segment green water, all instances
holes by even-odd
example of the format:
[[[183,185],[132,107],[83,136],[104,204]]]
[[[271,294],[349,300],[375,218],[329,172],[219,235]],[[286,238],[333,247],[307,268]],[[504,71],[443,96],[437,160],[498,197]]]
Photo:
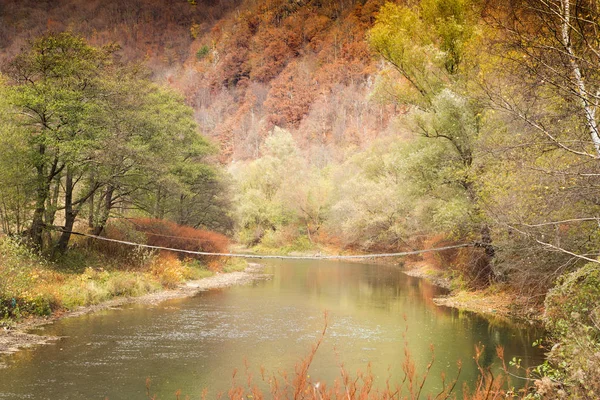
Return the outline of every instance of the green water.
[[[25,350],[3,359],[8,368],[0,369],[0,399],[144,399],[146,394],[145,380],[151,378],[151,393],[162,399],[175,399],[175,391],[179,389],[193,399],[199,399],[203,389],[208,389],[210,399],[231,387],[233,369],[244,370],[245,360],[260,385],[259,367],[263,365],[268,372],[278,374],[283,371],[293,371],[294,364],[306,354],[323,328],[323,311],[329,312],[329,329],[310,369],[311,379],[332,383],[339,375],[339,366],[342,362],[350,373],[366,369],[369,362],[377,385],[383,386],[389,374],[392,381],[401,379],[405,336],[418,368],[422,369],[430,360],[430,344],[434,345],[436,359],[425,388],[425,392],[434,392],[441,387],[440,375],[444,370],[449,377],[455,375],[457,359],[463,361],[461,380],[472,383],[477,375],[473,358],[475,344],[482,343],[487,349],[482,362],[491,363],[497,345],[504,346],[507,358],[518,357],[526,366],[541,362],[543,355],[530,344],[538,337],[535,331],[491,323],[482,318],[435,306],[431,298],[444,292],[419,279],[408,277],[395,267],[337,262],[280,262],[269,263],[265,272],[273,275],[272,279],[247,286],[204,292],[192,298],[169,301],[153,306],[136,305],[61,321],[46,328],[44,334],[62,336],[61,340],[53,344]],[[238,382],[244,384],[246,380],[240,372]]]

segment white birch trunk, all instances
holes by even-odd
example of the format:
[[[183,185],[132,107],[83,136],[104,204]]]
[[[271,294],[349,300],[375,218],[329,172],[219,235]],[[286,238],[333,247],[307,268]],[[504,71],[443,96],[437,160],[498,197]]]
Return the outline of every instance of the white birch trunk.
[[[563,45],[569,57],[571,66],[575,81],[575,86],[583,108],[590,136],[595,148],[597,157],[600,158],[600,136],[598,130],[598,124],[596,120],[596,109],[589,97],[577,58],[572,47],[570,37],[570,0],[561,0],[562,28],[561,32],[562,36]]]

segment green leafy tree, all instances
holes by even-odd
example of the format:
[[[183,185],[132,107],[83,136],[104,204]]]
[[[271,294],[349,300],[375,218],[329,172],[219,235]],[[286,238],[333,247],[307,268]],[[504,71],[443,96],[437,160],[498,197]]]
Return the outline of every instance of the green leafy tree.
[[[209,227],[215,217],[222,226],[232,226],[227,217],[217,217],[228,205],[227,201],[214,202],[226,188],[223,177],[207,158],[215,149],[199,133],[190,108],[185,105],[181,96],[150,81],[143,67],[121,65],[113,61],[113,47],[97,49],[86,44],[84,40],[67,33],[47,35],[36,40],[9,64],[5,103],[6,121],[2,128],[11,131],[0,144],[8,147],[10,139],[20,143],[21,158],[9,159],[30,177],[33,193],[24,204],[32,211],[19,214],[27,215],[29,224],[27,234],[34,245],[40,249],[53,248],[54,252],[63,253],[67,248],[76,219],[87,211],[89,225],[98,235],[117,206],[122,211],[134,209],[157,217],[183,220],[192,225]],[[56,228],[59,212],[62,217],[59,236],[55,243],[51,231]],[[10,172],[11,179],[18,179],[16,172]],[[13,199],[19,198],[14,193],[7,196]]]
[[[75,187],[85,170],[90,167],[94,152],[101,150],[99,138],[104,134],[91,119],[97,109],[97,102],[102,96],[101,84],[102,72],[109,64],[110,48],[96,49],[86,44],[82,39],[67,33],[47,35],[32,42],[29,48],[18,56],[10,63],[7,73],[11,80],[8,92],[8,100],[17,123],[27,130],[28,158],[35,168],[35,204],[28,234],[33,244],[42,248],[44,228],[53,220],[57,207],[51,193],[52,187],[57,188],[64,175],[65,201],[65,228],[72,227],[80,205],[98,188],[92,187],[82,192],[76,192]],[[61,239],[60,247],[66,246],[65,239]]]
[[[327,225],[329,231],[341,238],[344,244],[365,249],[397,249],[403,245],[409,235],[418,232],[413,222],[416,215],[412,212],[414,205],[410,196],[410,182],[405,178],[402,159],[398,157],[397,142],[378,141],[367,151],[357,153],[332,170],[331,176],[333,189],[331,208]]]
[[[401,81],[392,97],[398,102],[411,106],[406,122],[413,132],[430,141],[431,149],[420,149],[408,158],[414,162],[410,178],[431,189],[427,195],[435,196],[441,192],[454,195],[439,197],[447,203],[445,209],[440,208],[436,214],[440,217],[446,214],[454,217],[461,215],[466,218],[460,225],[470,223],[472,231],[480,234],[479,242],[490,259],[495,255],[489,227],[484,218],[475,179],[475,154],[481,129],[480,118],[481,110],[466,94],[470,50],[477,37],[475,30],[477,18],[475,3],[463,0],[442,1],[438,0],[423,0],[412,6],[387,3],[381,10],[369,35],[370,46],[401,76]],[[449,212],[465,205],[467,210],[463,213]],[[424,160],[433,163],[427,166]],[[388,86],[379,90],[390,90]]]
[[[244,166],[234,166],[232,172],[237,181],[239,194],[237,199],[239,220],[238,222],[241,228],[241,240],[248,244],[257,245],[269,232],[276,233],[287,227],[299,226],[299,213],[294,203],[288,201],[290,195],[298,190],[300,186],[307,183],[299,181],[306,166],[302,161],[296,143],[289,132],[276,127],[265,142],[263,150],[265,154],[260,158]]]
[[[31,216],[29,201],[33,197],[34,177],[32,173],[33,165],[29,157],[29,150],[26,143],[26,132],[11,120],[3,118],[0,122],[0,175],[0,221],[2,231],[10,235],[22,232]],[[0,115],[8,115],[11,111],[7,101],[6,87],[4,79],[0,75]],[[22,160],[16,163],[15,160]]]
[[[89,201],[90,224],[98,234],[102,231],[114,208],[128,209],[132,207],[158,218],[169,218],[195,226],[208,226],[211,217],[216,217],[215,212],[202,220],[192,218],[190,214],[182,221],[182,215],[191,213],[191,209],[197,202],[188,201],[189,197],[198,200],[198,195],[211,185],[213,192],[212,197],[208,196],[202,198],[209,203],[222,191],[221,176],[208,162],[206,157],[214,152],[214,148],[199,134],[190,108],[184,105],[181,96],[149,81],[146,76],[135,68],[121,71],[118,79],[107,82],[111,95],[110,101],[104,104],[102,120],[107,123],[111,133],[110,152],[100,154],[99,166],[90,177],[95,183],[102,185],[102,190]]]

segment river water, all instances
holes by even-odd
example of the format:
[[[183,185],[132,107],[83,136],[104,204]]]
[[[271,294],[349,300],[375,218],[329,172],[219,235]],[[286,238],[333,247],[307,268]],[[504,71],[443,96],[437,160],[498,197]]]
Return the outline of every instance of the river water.
[[[397,267],[339,262],[270,262],[264,272],[273,274],[272,279],[247,286],[203,292],[192,298],[167,301],[154,306],[134,305],[61,321],[47,327],[41,333],[63,337],[56,343],[22,351],[3,360],[8,366],[0,371],[0,399],[146,399],[146,378],[151,378],[150,392],[162,399],[174,399],[178,389],[193,399],[199,399],[204,388],[212,399],[231,388],[233,369],[241,371],[237,377],[238,383],[245,384],[244,370],[247,364],[257,384],[261,382],[259,368],[263,365],[268,373],[293,372],[294,365],[307,353],[324,327],[323,311],[328,310],[328,331],[310,369],[311,379],[332,383],[339,375],[341,362],[348,372],[365,371],[369,362],[377,386],[383,386],[388,375],[394,381],[401,379],[406,341],[419,371],[426,366],[431,357],[430,344],[435,347],[435,362],[423,392],[434,392],[441,387],[441,372],[454,376],[458,359],[464,362],[460,380],[473,384],[477,373],[473,359],[474,347],[479,342],[487,347],[481,362],[492,363],[497,345],[504,346],[507,359],[520,358],[524,367],[542,362],[543,354],[530,345],[539,335],[533,330],[492,322],[474,315],[433,305],[432,298],[444,292],[420,279],[406,276]]]

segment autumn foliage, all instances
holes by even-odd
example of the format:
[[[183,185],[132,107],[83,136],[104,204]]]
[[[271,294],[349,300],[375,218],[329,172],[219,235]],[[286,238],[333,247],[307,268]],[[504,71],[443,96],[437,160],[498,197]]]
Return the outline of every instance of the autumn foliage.
[[[224,253],[228,251],[229,240],[224,235],[214,232],[197,229],[191,227],[179,225],[170,221],[150,218],[135,218],[124,221],[112,222],[107,228],[106,233],[108,238],[113,239],[127,241],[172,249],[178,249],[193,252]],[[204,263],[213,270],[219,270],[221,257],[200,255],[162,250],[165,260],[171,259],[175,256],[181,259],[197,259]],[[131,248],[108,242],[96,245],[107,251],[116,252],[131,252]]]
[[[197,229],[191,227],[179,225],[170,221],[146,218],[130,219],[130,221],[137,231],[142,232],[146,235],[148,245],[168,248],[185,250],[195,252],[222,253],[227,252],[228,246],[228,240],[224,235],[214,232]],[[201,256],[183,253],[178,253],[179,258],[197,258],[207,262],[211,268],[216,269],[219,257],[209,256]]]
[[[257,158],[256,150],[275,126],[289,129],[304,149],[312,145],[349,144],[365,144],[388,125],[390,114],[380,103],[368,101],[367,94],[372,90],[372,76],[377,70],[377,62],[370,52],[365,38],[383,1],[379,0],[341,2],[337,1],[295,1],[252,1],[244,4],[237,13],[217,22],[209,33],[198,37],[192,45],[192,50],[212,42],[212,56],[198,60],[193,50],[186,62],[186,72],[175,78],[174,82],[198,109],[202,127],[221,142],[221,155],[223,160]],[[352,125],[356,121],[345,117],[349,114],[355,115],[365,129],[357,132]],[[355,97],[348,93],[359,93]]]
[[[197,120],[203,133],[214,137],[221,145],[222,160],[257,158],[257,149],[274,125],[291,130],[303,147],[317,145],[365,145],[387,127],[393,113],[379,103],[367,99],[373,88],[373,78],[378,69],[377,59],[372,56],[365,39],[384,0],[350,1],[325,0],[319,1],[260,0],[256,1],[235,0],[198,2],[157,0],[120,2],[115,0],[79,2],[71,0],[61,0],[49,3],[10,0],[6,2],[0,22],[0,62],[19,51],[27,38],[36,37],[48,31],[59,32],[69,30],[97,46],[115,42],[120,47],[119,56],[124,62],[144,62],[152,71],[155,80],[166,82],[184,94],[189,105],[195,108]],[[348,114],[355,115],[364,130],[355,129],[356,120],[347,119]]]

